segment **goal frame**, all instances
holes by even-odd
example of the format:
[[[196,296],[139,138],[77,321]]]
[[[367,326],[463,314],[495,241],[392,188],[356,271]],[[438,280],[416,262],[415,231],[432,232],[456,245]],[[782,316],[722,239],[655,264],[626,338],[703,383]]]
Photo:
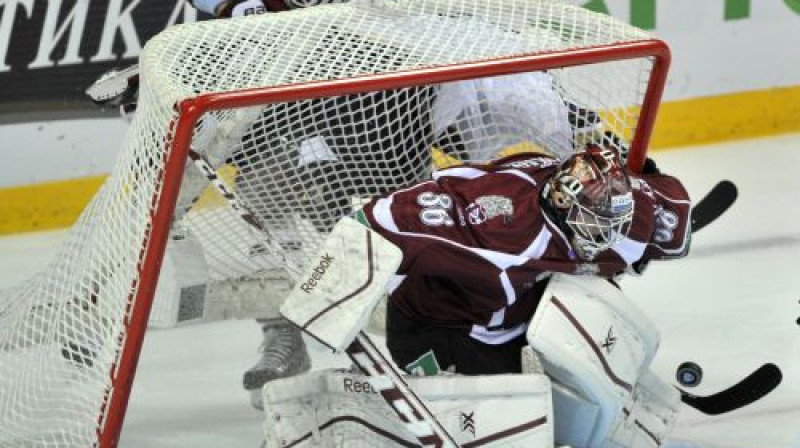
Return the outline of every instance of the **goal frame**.
[[[640,58],[652,58],[653,62],[631,144],[628,165],[635,172],[641,172],[664,88],[671,59],[670,50],[666,43],[656,38],[638,41],[546,52],[493,59],[453,65],[448,65],[339,79],[203,94],[181,101],[175,105],[179,117],[170,124],[171,132],[164,144],[169,147],[160,189],[156,191],[152,200],[155,212],[151,215],[148,235],[140,251],[138,285],[133,296],[129,298],[125,316],[127,331],[118,361],[110,370],[114,385],[101,409],[98,428],[99,448],[110,448],[118,445],[163,259],[173,216],[195,126],[204,114],[211,111],[240,108],[274,103],[343,95],[479,78]]]

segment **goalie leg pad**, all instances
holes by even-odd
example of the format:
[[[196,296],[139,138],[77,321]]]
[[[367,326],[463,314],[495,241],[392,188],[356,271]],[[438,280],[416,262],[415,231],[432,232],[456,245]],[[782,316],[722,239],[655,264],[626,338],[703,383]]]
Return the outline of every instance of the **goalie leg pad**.
[[[638,383],[647,370],[658,346],[659,336],[650,320],[623,296],[619,290],[601,278],[553,275],[526,334],[529,342],[542,359],[545,370],[559,386],[554,394],[556,413],[556,442],[576,446],[607,446],[615,429],[625,418],[625,409],[630,410],[636,398],[634,392]],[[591,433],[581,435],[573,429],[577,427],[592,428]]]
[[[681,402],[678,390],[666,383],[649,370],[642,375],[634,390],[633,402],[631,408],[623,410],[624,418],[614,431],[609,446],[616,448],[652,448],[661,446],[665,438],[673,428],[679,411]]]
[[[264,388],[265,419],[264,430],[267,447],[274,448],[290,445],[300,447],[380,447],[417,446],[417,441],[392,411],[364,375],[338,370],[323,370],[268,383]],[[408,384],[428,405],[441,423],[460,445],[467,444],[502,447],[551,448],[553,444],[553,422],[549,379],[543,374],[509,374],[478,376],[445,375],[422,377],[407,377]]]

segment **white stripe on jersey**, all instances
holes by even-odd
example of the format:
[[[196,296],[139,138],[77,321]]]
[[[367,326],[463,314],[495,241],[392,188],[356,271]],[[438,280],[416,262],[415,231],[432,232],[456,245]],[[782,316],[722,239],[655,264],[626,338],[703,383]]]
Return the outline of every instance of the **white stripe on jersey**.
[[[550,243],[552,236],[547,226],[542,226],[541,230],[537,236],[532,242],[520,255],[527,258],[534,259],[540,259]]]
[[[530,183],[535,186],[537,185],[536,181],[530,176],[526,173],[522,171],[516,169],[512,169],[510,170],[505,170],[499,171],[499,173],[510,174],[518,177],[529,182]]]
[[[507,271],[503,270],[500,275],[500,281],[504,289],[508,306],[514,305],[512,304],[516,302],[517,297],[515,291],[511,282],[508,276]],[[500,325],[492,322],[490,322],[490,326]]]
[[[388,295],[390,295],[404,282],[408,275],[404,275],[394,274],[389,280],[385,288]]]
[[[434,180],[438,180],[443,177],[457,177],[467,179],[475,179],[485,176],[489,172],[473,167],[458,166],[436,171],[431,175]],[[505,170],[497,171],[495,174],[499,173],[512,175],[520,178],[535,186],[537,185],[536,181],[528,174],[518,169],[507,169]]]
[[[505,308],[503,308],[499,310],[494,312],[490,320],[488,328],[489,327],[496,327],[502,324],[505,318]]]
[[[479,325],[473,325],[470,334],[471,337],[484,343],[492,345],[497,345],[505,343],[525,333],[525,332],[529,323],[525,322],[509,329],[490,330],[486,327]]]
[[[482,177],[488,173],[478,168],[461,166],[457,166],[455,167],[439,170],[432,173],[432,177],[435,181],[443,177],[456,177],[468,179],[474,179]]]
[[[393,202],[393,194],[385,198],[381,198],[377,200],[373,209],[373,215],[378,224],[382,227],[394,233],[400,233],[396,223],[391,212],[391,206]]]
[[[619,242],[612,246],[611,249],[615,252],[629,265],[631,265],[642,257],[648,244],[625,237]]]
[[[573,261],[576,257],[573,250],[571,249],[572,247],[571,243],[560,228],[551,220],[547,213],[542,212],[542,216],[545,220],[550,228],[555,229],[556,233],[561,239],[566,247],[570,248],[569,256]],[[543,229],[547,230],[547,227],[543,227]]]

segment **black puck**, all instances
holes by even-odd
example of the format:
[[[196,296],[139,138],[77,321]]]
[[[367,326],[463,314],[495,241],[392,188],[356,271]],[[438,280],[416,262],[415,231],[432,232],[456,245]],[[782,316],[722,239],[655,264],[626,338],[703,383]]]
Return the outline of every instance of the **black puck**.
[[[676,374],[677,381],[684,387],[693,387],[699,385],[702,379],[702,370],[700,366],[693,362],[683,362],[678,368]]]

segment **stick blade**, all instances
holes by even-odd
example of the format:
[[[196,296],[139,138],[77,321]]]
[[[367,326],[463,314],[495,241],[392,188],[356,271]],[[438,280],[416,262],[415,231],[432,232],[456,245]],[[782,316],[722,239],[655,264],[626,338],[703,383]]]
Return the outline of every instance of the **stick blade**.
[[[681,398],[684,403],[708,415],[718,415],[732,411],[748,405],[762,398],[774,390],[782,382],[782,372],[776,364],[768,363],[760,367],[738,383],[718,393],[708,396],[697,396],[681,390]]]
[[[721,216],[727,209],[731,207],[738,197],[738,190],[735,184],[729,180],[722,180],[715,185],[710,192],[703,197],[692,209],[691,214],[691,226],[692,232],[697,232]]]

